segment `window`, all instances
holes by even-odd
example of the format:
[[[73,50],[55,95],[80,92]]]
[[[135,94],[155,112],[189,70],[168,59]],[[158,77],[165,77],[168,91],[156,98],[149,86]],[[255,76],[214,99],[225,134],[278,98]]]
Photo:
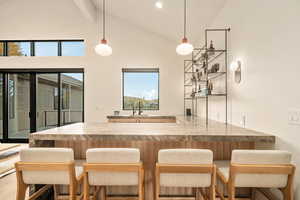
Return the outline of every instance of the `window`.
[[[69,100],[70,102],[69,95],[69,85],[63,84],[62,87],[62,109],[69,109]]]
[[[62,56],[84,56],[84,42],[82,41],[64,41],[61,43],[62,51],[61,49]]]
[[[16,77],[12,76],[9,76],[9,87],[8,85],[9,91],[8,90],[9,96],[9,117],[10,119],[14,119],[15,117],[15,82],[14,78]]]
[[[66,69],[56,68],[37,68],[25,69],[5,68],[7,69],[0,68],[0,117],[1,123],[5,126],[0,126],[0,141],[11,142],[28,142],[28,138],[30,133],[68,124],[84,121],[84,70],[81,68],[70,68]]]
[[[82,117],[83,109],[83,82],[84,78],[83,73],[62,73],[61,75],[62,89],[62,110],[61,117],[63,124],[69,124],[71,123],[83,121]]]
[[[0,42],[0,56],[4,56],[4,43],[2,42]]]
[[[35,45],[35,56],[58,56],[58,42],[36,42],[34,43]]]
[[[63,84],[62,87],[62,108],[63,110],[68,109],[70,108],[69,101],[70,103],[70,98],[69,85]],[[58,108],[58,88],[53,88],[54,104],[54,109],[57,110]]]
[[[54,104],[54,110],[58,110],[58,88],[53,88],[53,92],[54,102],[53,100]]]
[[[3,74],[0,74],[0,120],[3,120]],[[0,128],[0,140],[2,135],[2,130]]]
[[[0,41],[0,56],[84,56],[84,41],[82,40],[37,40],[33,41]]]
[[[155,68],[127,69],[122,69],[123,77],[123,110],[130,110],[134,108],[137,109],[140,102],[142,110],[159,110],[159,69]]]
[[[30,42],[7,42],[7,50],[8,50],[7,52],[8,56],[30,56],[31,54]]]

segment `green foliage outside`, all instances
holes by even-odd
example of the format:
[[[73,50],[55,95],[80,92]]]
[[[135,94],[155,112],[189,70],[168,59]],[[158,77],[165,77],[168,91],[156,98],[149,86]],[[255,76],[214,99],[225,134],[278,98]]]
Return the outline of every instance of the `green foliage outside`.
[[[24,56],[24,55],[21,48],[20,43],[16,42],[9,42],[8,55],[13,56]],[[4,54],[4,44],[2,43],[0,43],[0,56],[3,56]],[[26,56],[28,56],[27,54]]]
[[[0,43],[0,56],[3,56],[4,52],[4,48],[3,43]]]
[[[136,109],[138,109],[138,105],[140,101],[141,103],[141,108],[144,110],[158,110],[158,99],[148,100],[147,100],[140,98],[134,97],[124,96],[124,109],[133,109],[133,105],[135,108]]]

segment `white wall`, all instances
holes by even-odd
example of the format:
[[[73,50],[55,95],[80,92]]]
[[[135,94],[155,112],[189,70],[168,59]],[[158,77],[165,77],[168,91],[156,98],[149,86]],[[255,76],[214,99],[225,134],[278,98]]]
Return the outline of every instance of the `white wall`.
[[[28,39],[84,39],[86,43],[86,56],[82,57],[4,57],[0,58],[0,68],[26,68],[61,67],[65,68],[72,67],[84,67],[85,71],[85,117],[86,121],[104,121],[106,116],[113,113],[113,110],[120,110],[122,106],[121,93],[121,69],[125,67],[160,67],[160,111],[151,113],[160,114],[182,114],[183,110],[183,75],[182,59],[177,56],[175,52],[176,45],[173,41],[169,41],[155,34],[147,32],[142,29],[127,22],[112,17],[108,17],[107,38],[110,44],[113,48],[113,55],[110,57],[101,57],[95,54],[93,50],[100,38],[96,23],[92,23],[83,17],[80,11],[75,5],[73,0],[53,0],[49,1],[31,0],[22,1],[14,0],[0,2],[0,40],[11,39],[23,40]]]
[[[277,0],[254,0],[248,1],[238,0],[228,0],[222,11],[219,13],[211,27],[223,27],[230,26],[232,29],[229,40],[230,50],[230,61],[240,58],[243,63],[242,68],[242,81],[239,85],[232,82],[232,76],[230,79],[230,104],[231,106],[229,114],[231,123],[239,125],[243,115],[246,115],[246,127],[268,133],[275,134],[277,137],[276,148],[288,150],[292,152],[294,161],[299,169],[300,165],[300,149],[299,145],[300,137],[300,126],[288,124],[288,111],[291,109],[300,109],[300,94],[299,89],[300,81],[299,77],[300,73],[300,63],[299,59],[300,45],[300,13],[300,0],[289,0],[285,1]],[[298,168],[295,180],[296,194],[295,199],[300,199],[300,171]]]

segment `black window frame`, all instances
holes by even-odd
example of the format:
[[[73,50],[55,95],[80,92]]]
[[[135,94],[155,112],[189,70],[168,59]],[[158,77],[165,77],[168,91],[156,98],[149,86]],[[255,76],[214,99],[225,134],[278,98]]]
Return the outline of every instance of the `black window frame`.
[[[62,43],[65,42],[85,42],[85,40],[81,39],[70,39],[72,40],[65,39],[67,40],[61,39],[63,40],[0,40],[0,43],[3,43],[3,49],[4,47],[3,54],[4,55],[0,55],[0,57],[10,57],[10,55],[8,55],[8,43],[13,42],[29,42],[30,44],[30,55],[28,55],[28,57],[35,56],[35,43],[38,42],[57,42],[58,44],[57,52],[57,56],[62,56]],[[42,56],[36,56],[39,57],[44,57]],[[48,56],[51,57],[56,57],[54,56]],[[71,56],[65,56],[68,57],[73,57]],[[85,52],[82,53],[85,54]],[[77,57],[79,56],[74,56]]]
[[[37,115],[37,105],[36,98],[31,98],[36,96],[37,89],[36,85],[37,81],[36,75],[40,73],[51,73],[58,74],[58,84],[60,85],[62,84],[61,79],[61,74],[66,73],[83,73],[83,80],[82,89],[83,87],[82,96],[82,122],[86,121],[85,120],[85,80],[85,72],[84,68],[4,68],[0,70],[0,74],[2,74],[2,83],[3,81],[2,88],[2,99],[3,97],[2,106],[3,110],[2,111],[2,128],[3,126],[2,138],[0,138],[0,143],[28,143],[30,139],[14,138],[9,138],[8,131],[9,133],[8,126],[8,114],[9,110],[7,104],[8,106],[8,82],[9,74],[12,73],[20,74],[21,73],[30,73],[30,80],[31,78],[30,87],[30,109],[29,116],[34,120],[30,120],[30,133],[33,133],[37,131],[37,126],[36,121]],[[63,126],[62,122],[63,120],[61,116],[62,110],[62,101],[61,103],[62,95],[60,97],[58,102],[60,106],[58,109],[58,127]],[[59,87],[58,91],[60,95],[61,93],[61,87]],[[36,88],[32,90],[31,88]]]
[[[158,105],[157,109],[146,109],[142,108],[142,110],[149,111],[159,111],[160,109],[160,73],[159,68],[122,68],[122,110],[127,111],[133,109],[125,108],[124,105],[125,100],[124,97],[124,74],[127,73],[157,73],[158,75]]]

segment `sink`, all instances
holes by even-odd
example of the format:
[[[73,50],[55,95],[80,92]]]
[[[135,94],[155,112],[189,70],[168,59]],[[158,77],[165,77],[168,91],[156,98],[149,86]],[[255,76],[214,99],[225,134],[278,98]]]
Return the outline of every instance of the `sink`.
[[[139,115],[129,115],[111,116],[107,116],[109,122],[116,123],[176,123],[176,116],[162,115],[156,115],[143,114]]]
[[[132,117],[148,117],[150,115],[146,114],[142,114],[140,115],[137,114],[133,115],[129,115]]]

